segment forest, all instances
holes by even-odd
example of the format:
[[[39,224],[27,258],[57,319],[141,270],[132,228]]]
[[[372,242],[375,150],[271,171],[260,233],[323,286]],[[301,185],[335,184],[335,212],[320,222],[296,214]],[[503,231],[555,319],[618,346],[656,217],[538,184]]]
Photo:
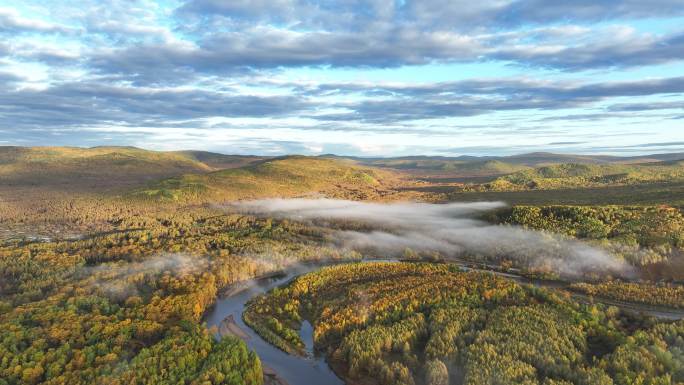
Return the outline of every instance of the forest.
[[[199,213],[147,219],[148,228],[93,236],[85,239],[54,242],[6,242],[0,249],[0,271],[2,275],[0,313],[0,384],[73,384],[77,383],[132,384],[169,383],[262,384],[260,359],[240,341],[229,337],[218,342],[201,323],[203,315],[212,304],[221,288],[284,266],[296,259],[305,260],[344,257],[322,247],[301,242],[299,238],[311,236],[311,230],[301,225],[242,216],[217,215],[214,211],[211,216]]]
[[[296,157],[275,158],[226,156],[199,152],[156,153],[134,148],[90,148],[0,149],[0,384],[261,384],[268,380],[263,359],[241,339],[229,335],[217,339],[217,330],[206,326],[206,318],[225,292],[256,277],[305,265],[386,257],[437,262],[342,265],[307,275],[250,302],[243,321],[266,340],[295,356],[305,354],[299,328],[304,319],[314,324],[316,348],[348,383],[444,384],[453,383],[486,384],[499,377],[502,383],[585,384],[676,384],[682,380],[682,323],[659,320],[601,304],[602,300],[684,309],[683,219],[675,179],[612,183],[602,187],[593,182],[571,191],[528,187],[503,192],[477,185],[503,177],[499,173],[531,172],[543,166],[539,157],[507,158],[489,162],[437,159],[370,160]],[[489,225],[535,232],[556,248],[568,241],[579,241],[631,266],[637,274],[629,279],[606,272],[585,275],[578,281],[563,281],[553,266],[533,266],[522,243],[515,258],[504,253],[462,253],[458,267],[450,256],[428,248],[401,248],[399,253],[340,244],[338,235],[353,232],[369,235],[382,231],[396,235],[396,229],[352,220],[308,219],[235,211],[232,202],[267,197],[294,198],[338,198],[385,204],[409,201],[439,204],[465,200],[506,200],[510,205],[473,219]],[[556,280],[562,291],[532,287],[492,273]],[[665,173],[676,164],[654,166]]]
[[[289,285],[254,299],[243,316],[268,339],[296,354],[301,345],[297,331],[303,318],[315,325],[314,337],[316,348],[328,357],[334,368],[354,384],[370,377],[381,384],[443,384],[452,383],[475,384],[675,384],[684,381],[684,322],[654,323],[646,319],[634,319],[616,308],[576,303],[569,297],[531,286],[525,286],[486,273],[463,272],[453,265],[418,263],[368,263],[333,266],[302,276]]]
[[[0,385],[684,385],[684,0],[0,0]]]

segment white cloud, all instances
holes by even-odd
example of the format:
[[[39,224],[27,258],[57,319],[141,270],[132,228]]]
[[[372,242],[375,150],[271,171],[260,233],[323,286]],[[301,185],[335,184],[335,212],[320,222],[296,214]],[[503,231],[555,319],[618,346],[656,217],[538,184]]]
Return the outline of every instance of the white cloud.
[[[237,146],[245,151],[298,151],[309,153],[340,151],[376,155],[416,151],[437,152],[459,148],[475,151],[537,148],[545,143],[569,141],[566,137],[598,131],[597,147],[602,140],[599,133],[621,126],[627,141],[660,127],[659,140],[667,141],[677,134],[679,110],[648,103],[647,98],[662,94],[681,102],[681,64],[684,59],[684,31],[674,27],[668,32],[647,27],[662,18],[672,24],[684,11],[677,0],[594,2],[579,1],[562,4],[533,0],[494,0],[477,2],[435,0],[395,2],[281,0],[256,2],[201,0],[158,2],[150,0],[78,0],[74,2],[48,2],[28,0],[0,7],[0,83],[0,129],[13,130],[12,142],[40,142],[42,132],[59,132],[65,144],[93,143],[106,137],[121,143],[171,147],[216,147],[214,143]],[[409,74],[406,79],[388,76],[388,67]],[[642,105],[617,111],[608,107],[617,103]],[[670,62],[669,73],[652,66]],[[639,69],[638,76],[630,76],[629,68]],[[612,81],[618,74],[629,82]]]

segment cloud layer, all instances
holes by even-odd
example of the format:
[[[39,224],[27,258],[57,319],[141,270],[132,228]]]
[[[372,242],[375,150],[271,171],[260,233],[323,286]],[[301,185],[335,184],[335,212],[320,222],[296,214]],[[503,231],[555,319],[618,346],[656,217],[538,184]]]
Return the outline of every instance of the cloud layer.
[[[0,130],[9,131],[4,140],[13,144],[126,144],[157,147],[193,147],[230,152],[280,152],[298,149],[311,153],[334,150],[360,155],[386,151],[439,153],[439,147],[425,137],[436,133],[465,148],[495,147],[483,138],[530,144],[534,149],[544,149],[546,143],[588,142],[594,133],[620,128],[630,146],[650,130],[656,142],[682,140],[681,127],[684,62],[684,11],[679,0],[636,1],[624,0],[554,2],[531,0],[446,1],[308,0],[244,1],[190,0],[166,3],[147,0],[80,0],[66,3],[30,1],[0,5]],[[325,136],[330,131],[365,132],[366,141],[354,134],[345,137]],[[589,115],[593,127],[571,131]],[[565,149],[591,151],[590,144]],[[490,130],[498,127],[499,134],[492,138]],[[278,133],[260,133],[264,128]]]

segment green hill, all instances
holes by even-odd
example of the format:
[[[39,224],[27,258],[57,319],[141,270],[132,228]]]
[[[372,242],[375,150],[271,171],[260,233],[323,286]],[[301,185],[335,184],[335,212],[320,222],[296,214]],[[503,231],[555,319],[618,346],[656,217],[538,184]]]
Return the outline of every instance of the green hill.
[[[514,164],[538,167],[546,165],[567,163],[586,164],[604,164],[618,162],[624,159],[616,156],[594,155],[557,154],[556,153],[540,152],[531,153],[508,156],[500,158],[500,160]]]
[[[435,157],[409,157],[405,158],[393,158],[373,160],[362,160],[361,162],[364,164],[376,167],[390,168],[400,170],[442,171],[452,169],[456,166],[466,164],[466,162],[461,160],[455,160],[447,158]]]
[[[324,195],[330,197],[367,198],[380,194],[395,180],[396,176],[389,172],[365,167],[360,167],[349,161],[299,156],[292,156],[265,160],[249,166],[203,174],[190,174],[164,180],[134,191],[131,197],[160,200],[193,202],[198,201],[221,201],[273,197],[290,197]]]

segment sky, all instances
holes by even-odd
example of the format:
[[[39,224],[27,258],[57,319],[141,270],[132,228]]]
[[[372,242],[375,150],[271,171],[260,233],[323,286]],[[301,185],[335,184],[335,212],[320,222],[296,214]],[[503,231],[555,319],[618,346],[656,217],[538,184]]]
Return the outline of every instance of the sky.
[[[157,150],[195,149],[234,154],[334,154],[364,156],[437,155],[505,155],[536,151],[624,155],[684,151],[684,0],[479,0],[369,0],[183,0],[76,0],[64,1],[0,0],[0,145],[62,145],[79,146],[128,145]]]

